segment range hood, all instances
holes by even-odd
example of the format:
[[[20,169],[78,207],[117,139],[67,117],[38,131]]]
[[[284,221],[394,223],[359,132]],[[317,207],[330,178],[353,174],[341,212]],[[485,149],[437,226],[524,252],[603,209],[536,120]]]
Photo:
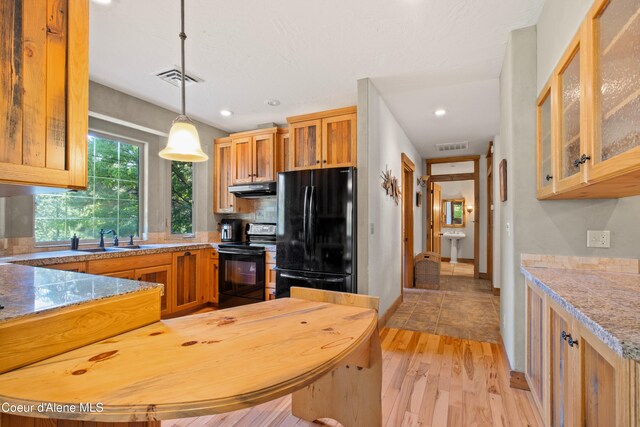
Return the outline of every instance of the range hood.
[[[236,185],[228,187],[228,191],[236,197],[241,198],[257,198],[276,195],[277,182],[272,182],[256,183],[244,184]]]

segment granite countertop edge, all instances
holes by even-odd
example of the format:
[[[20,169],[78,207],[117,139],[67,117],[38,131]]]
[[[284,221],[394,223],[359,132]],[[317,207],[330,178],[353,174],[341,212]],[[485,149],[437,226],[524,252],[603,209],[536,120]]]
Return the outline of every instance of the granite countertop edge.
[[[580,322],[605,343],[609,347],[619,355],[625,358],[640,361],[640,343],[622,341],[614,336],[614,334],[607,330],[554,291],[551,287],[543,282],[524,266],[521,266],[520,269],[523,275]]]
[[[4,318],[0,318],[0,325],[31,317],[52,314],[58,311],[66,310],[72,307],[80,306],[94,303],[112,298],[118,298],[127,295],[151,291],[157,288],[161,288],[161,293],[164,293],[164,285],[159,283],[147,282],[138,282],[138,288],[113,294],[96,297],[95,296],[89,300],[81,300],[35,311],[20,313]]]
[[[219,242],[211,243],[208,242],[204,243],[177,243],[149,244],[145,246],[157,246],[138,249],[112,251],[97,253],[90,253],[86,252],[65,250],[46,252],[39,252],[17,255],[8,257],[0,258],[0,263],[6,263],[30,266],[35,267],[40,267],[64,263],[80,262],[116,258],[157,254],[171,252],[178,250],[195,250],[211,248],[218,249],[219,245],[224,244]],[[275,251],[275,245],[266,246],[266,250],[271,252]]]

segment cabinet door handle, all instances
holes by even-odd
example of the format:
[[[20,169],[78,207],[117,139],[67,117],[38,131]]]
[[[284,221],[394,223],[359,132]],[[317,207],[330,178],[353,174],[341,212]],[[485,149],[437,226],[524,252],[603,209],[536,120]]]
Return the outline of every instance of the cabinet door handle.
[[[549,181],[554,178],[552,177],[554,176],[552,176],[548,174],[547,174],[545,178],[547,180],[545,181]]]
[[[191,256],[191,252],[188,251],[184,253],[184,256]]]
[[[575,340],[569,335],[567,339],[568,345],[571,347],[575,346],[578,347],[578,341],[576,338]]]
[[[327,161],[328,160],[323,160],[323,164],[324,162],[326,165]]]
[[[317,159],[316,164],[320,164],[320,160],[318,160]]]
[[[591,160],[591,157],[586,155],[587,154],[583,154],[579,159],[574,160],[573,165],[574,163],[574,167],[578,167],[582,164],[584,164],[589,160]]]

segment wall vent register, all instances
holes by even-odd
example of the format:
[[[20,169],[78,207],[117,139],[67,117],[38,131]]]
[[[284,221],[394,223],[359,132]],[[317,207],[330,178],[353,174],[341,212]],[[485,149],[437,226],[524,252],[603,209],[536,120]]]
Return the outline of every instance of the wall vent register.
[[[456,151],[467,150],[468,148],[468,143],[469,142],[466,141],[462,142],[450,143],[436,144],[435,146],[438,152],[447,152]]]
[[[166,69],[155,74],[159,78],[164,81],[174,86],[179,87],[181,86],[181,79],[182,77],[180,68],[175,67],[171,67],[173,68]],[[185,86],[187,87],[194,84],[203,82],[203,80],[197,77],[185,74]]]

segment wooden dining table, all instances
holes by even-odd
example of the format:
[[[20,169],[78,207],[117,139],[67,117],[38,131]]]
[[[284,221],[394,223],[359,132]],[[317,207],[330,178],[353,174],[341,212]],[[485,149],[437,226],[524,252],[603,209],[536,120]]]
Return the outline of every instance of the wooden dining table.
[[[382,366],[376,297],[296,288],[292,288],[292,297],[161,321],[0,375],[0,427],[52,426],[69,427],[92,426],[159,426],[161,420],[201,416],[243,409],[292,393],[292,414],[308,421],[324,418],[333,418],[346,426],[381,426],[381,386]]]

